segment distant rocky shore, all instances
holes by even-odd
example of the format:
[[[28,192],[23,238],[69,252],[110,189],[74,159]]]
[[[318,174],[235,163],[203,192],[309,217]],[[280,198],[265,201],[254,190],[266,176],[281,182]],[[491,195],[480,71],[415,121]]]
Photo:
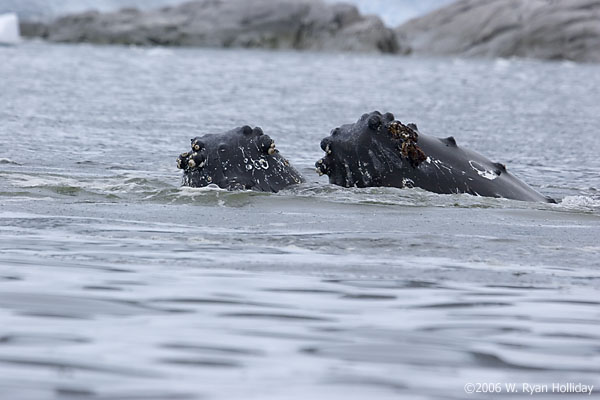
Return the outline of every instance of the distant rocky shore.
[[[473,56],[480,57],[519,57],[590,62],[600,62],[600,0],[461,0],[424,16],[407,22],[396,29],[397,39],[416,54]]]
[[[280,49],[357,51],[393,53],[398,51],[395,34],[392,29],[386,27],[377,16],[362,16],[354,6],[346,4],[327,4],[320,0],[200,0],[146,12],[142,12],[135,9],[126,9],[110,13],[88,12],[61,17],[48,24],[40,23],[24,23],[21,30],[25,36],[39,36],[55,42],[87,42],[105,44],[159,45],[217,47],[250,47]]]
[[[211,47],[247,47],[308,50],[377,52],[402,54],[492,57],[522,57],[548,59],[560,59],[589,62],[600,62],[600,0],[461,0],[393,29],[386,27],[378,17],[361,15],[355,6],[344,4],[330,4],[317,0],[196,0],[176,6],[143,12],[135,9],[124,9],[116,12],[102,13],[93,11],[61,17],[49,23],[35,22],[22,22],[21,29],[23,36],[40,37],[57,42],[87,42],[103,44],[196,46]]]

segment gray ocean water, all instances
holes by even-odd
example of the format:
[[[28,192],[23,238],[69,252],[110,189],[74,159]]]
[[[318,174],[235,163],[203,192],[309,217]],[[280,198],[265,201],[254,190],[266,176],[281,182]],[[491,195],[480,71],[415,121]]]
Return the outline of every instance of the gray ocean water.
[[[578,383],[595,386],[594,398],[600,391],[600,66],[517,60],[414,59],[394,56],[226,50],[139,48],[31,43],[0,49],[0,399],[428,399],[491,398],[482,393],[465,394],[467,383],[537,384]],[[455,137],[460,144],[506,164],[511,172],[560,203],[542,204],[459,195],[437,195],[414,189],[345,189],[331,186],[314,172],[314,162],[323,155],[318,143],[333,128],[372,110],[391,111],[403,122],[416,122],[423,133]],[[182,188],[175,161],[193,136],[226,130],[243,124],[258,125],[276,140],[279,149],[308,179],[306,184],[275,194]],[[526,393],[502,394],[501,398],[532,398]],[[562,398],[560,394],[545,393],[534,398]]]

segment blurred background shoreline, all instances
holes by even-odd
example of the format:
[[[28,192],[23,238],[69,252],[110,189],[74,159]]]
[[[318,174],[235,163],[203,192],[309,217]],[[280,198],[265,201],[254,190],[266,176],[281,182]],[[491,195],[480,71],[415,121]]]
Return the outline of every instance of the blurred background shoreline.
[[[600,62],[600,0],[581,0],[570,2],[556,2],[549,0],[494,0],[483,2],[478,0],[376,1],[353,0],[344,3],[316,0],[221,0],[217,1],[201,0],[183,3],[179,0],[155,0],[147,2],[136,0],[104,0],[100,2],[82,2],[68,1],[48,3],[37,0],[5,0],[0,6],[0,12],[16,12],[21,20],[21,33],[27,37],[38,37],[54,42],[88,42],[92,43],[151,46],[233,47],[325,51],[345,51],[416,55],[504,58],[516,57],[585,62]]]
[[[23,21],[46,21],[64,15],[94,10],[104,12],[116,11],[123,8],[136,8],[142,10],[157,9],[161,7],[177,5],[186,2],[185,0],[56,0],[51,2],[42,0],[3,0],[0,4],[0,13],[16,12]],[[378,15],[388,26],[396,26],[412,18],[417,17],[444,5],[451,3],[453,0],[369,0],[347,0],[342,1],[357,6],[361,13]],[[334,0],[325,0],[330,4],[342,2]]]

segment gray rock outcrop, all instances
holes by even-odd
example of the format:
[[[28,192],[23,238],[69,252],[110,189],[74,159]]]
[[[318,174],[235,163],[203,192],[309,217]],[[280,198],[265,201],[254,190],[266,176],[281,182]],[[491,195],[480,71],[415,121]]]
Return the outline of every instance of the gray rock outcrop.
[[[412,53],[419,54],[506,57],[514,56],[547,59],[560,59],[589,62],[600,62],[600,0],[461,0],[424,16],[407,22],[396,29],[398,42],[407,45]]]
[[[38,23],[24,23],[21,28],[25,36],[40,36],[55,42],[89,42],[103,44],[163,45],[218,47],[247,47],[371,52],[396,52],[398,48],[394,32],[385,26],[379,18],[374,16],[362,16],[354,6],[346,4],[326,4],[320,0],[196,0],[176,6],[143,12],[135,9],[123,9],[117,12],[101,13],[94,11],[61,17],[48,24]]]

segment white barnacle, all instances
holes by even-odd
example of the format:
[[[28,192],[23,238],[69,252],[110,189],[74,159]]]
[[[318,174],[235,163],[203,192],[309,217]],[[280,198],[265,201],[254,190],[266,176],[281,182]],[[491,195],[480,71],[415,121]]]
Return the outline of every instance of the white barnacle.
[[[266,170],[267,168],[268,170],[269,166],[268,162],[264,159],[261,158],[259,161],[260,167]]]

